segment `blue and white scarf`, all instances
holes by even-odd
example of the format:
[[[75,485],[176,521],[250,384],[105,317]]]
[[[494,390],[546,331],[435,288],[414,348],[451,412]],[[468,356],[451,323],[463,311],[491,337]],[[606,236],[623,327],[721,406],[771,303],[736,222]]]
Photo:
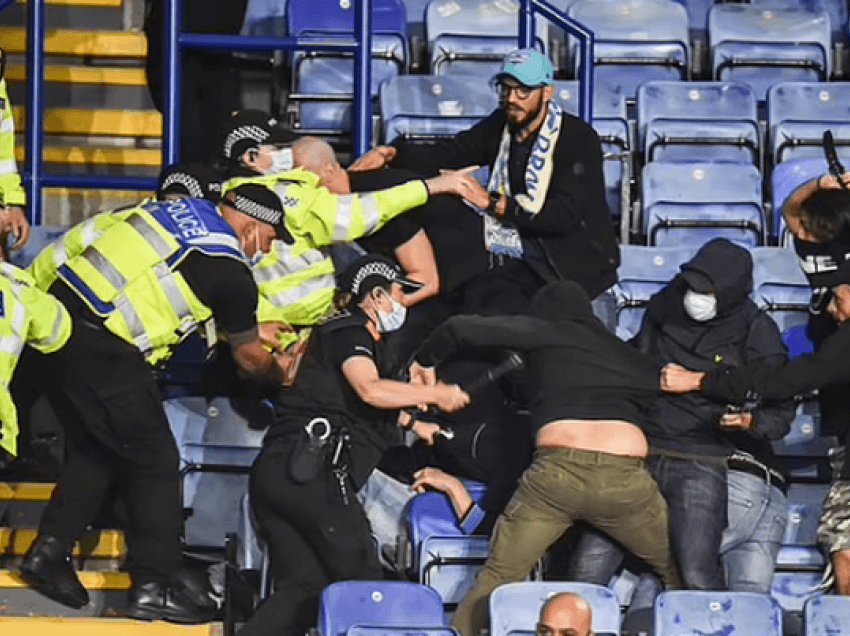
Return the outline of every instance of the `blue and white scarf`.
[[[547,105],[547,113],[528,160],[525,171],[526,194],[521,194],[514,197],[515,201],[527,214],[534,216],[542,209],[552,176],[553,155],[561,129],[562,109],[558,104],[550,100]],[[484,214],[484,241],[486,249],[491,253],[507,255],[516,258],[522,258],[524,250],[519,232],[515,226],[509,223],[505,223],[488,214]],[[510,181],[508,171],[511,135],[507,124],[503,130],[498,153],[491,172],[487,187],[488,191],[496,191],[511,197]]]

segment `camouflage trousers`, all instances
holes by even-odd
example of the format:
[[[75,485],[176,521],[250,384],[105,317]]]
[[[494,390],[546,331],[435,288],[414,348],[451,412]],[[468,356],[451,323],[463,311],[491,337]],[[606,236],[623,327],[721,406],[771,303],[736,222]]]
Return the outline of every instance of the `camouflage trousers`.
[[[850,481],[834,481],[828,493],[823,508],[817,531],[818,541],[826,553],[830,555],[835,552],[850,549]],[[833,583],[834,574],[830,558],[824,576],[822,587],[830,587]]]

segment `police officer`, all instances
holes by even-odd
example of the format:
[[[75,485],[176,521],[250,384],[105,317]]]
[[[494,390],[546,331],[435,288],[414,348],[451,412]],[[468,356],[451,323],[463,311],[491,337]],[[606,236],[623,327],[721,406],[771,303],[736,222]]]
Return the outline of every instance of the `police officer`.
[[[11,247],[16,248],[21,246],[27,241],[30,231],[24,210],[26,199],[19,175],[15,158],[15,134],[12,109],[8,96],[5,74],[5,53],[0,49],[0,234],[4,237],[11,232],[16,241]]]
[[[41,520],[38,537],[22,561],[21,578],[42,593],[74,608],[87,604],[88,596],[69,562],[70,549],[95,516],[109,487],[118,486],[130,509],[128,537],[133,546],[132,581],[127,612],[130,617],[188,623],[209,619],[173,581],[181,556],[182,509],[179,497],[178,452],[163,410],[152,367],[166,360],[174,347],[198,328],[204,328],[211,342],[217,330],[225,333],[238,366],[257,381],[279,386],[283,376],[278,360],[264,349],[258,337],[256,318],[257,291],[246,260],[269,248],[284,215],[275,197],[252,199],[259,187],[247,186],[234,193],[244,204],[225,199],[217,207],[206,200],[187,198],[177,201],[145,202],[129,209],[99,214],[72,228],[64,237],[41,252],[29,268],[39,289],[48,290],[67,308],[73,322],[73,334],[49,366],[52,376],[50,399],[62,419],[68,441],[66,465]]]
[[[21,352],[26,344],[45,354],[55,353],[66,343],[71,333],[71,320],[64,306],[53,297],[35,288],[33,279],[25,272],[8,263],[0,263],[0,384],[0,469],[17,454],[17,439],[18,433],[17,410],[8,389]]]
[[[391,365],[383,339],[404,323],[405,309],[400,303],[405,288],[409,291],[419,285],[403,278],[399,267],[385,256],[367,255],[354,262],[344,273],[340,289],[349,298],[346,309],[315,328],[293,386],[278,393],[275,420],[267,432],[261,453],[252,470],[250,492],[252,507],[269,546],[275,592],[240,631],[240,636],[304,633],[315,621],[320,591],[333,581],[357,578],[381,578],[381,569],[371,540],[369,523],[356,495],[390,443],[398,437],[398,409],[427,403],[449,412],[467,405],[469,398],[458,386],[439,383],[428,387],[387,379]]]

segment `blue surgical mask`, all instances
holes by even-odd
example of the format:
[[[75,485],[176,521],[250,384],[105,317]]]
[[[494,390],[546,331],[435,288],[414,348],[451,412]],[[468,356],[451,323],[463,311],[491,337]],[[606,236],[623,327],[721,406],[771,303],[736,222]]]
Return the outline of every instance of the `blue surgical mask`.
[[[398,330],[404,324],[406,317],[406,307],[394,299],[389,297],[392,307],[391,312],[385,312],[378,308],[376,322],[377,330],[381,333],[387,333]]]
[[[699,293],[689,288],[684,295],[684,308],[687,314],[694,320],[700,322],[705,322],[716,317],[717,313],[717,297],[712,293]]]

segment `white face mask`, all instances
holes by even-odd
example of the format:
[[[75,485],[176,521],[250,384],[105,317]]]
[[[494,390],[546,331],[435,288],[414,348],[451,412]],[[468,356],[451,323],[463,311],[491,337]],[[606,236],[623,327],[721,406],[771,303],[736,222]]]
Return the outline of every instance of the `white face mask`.
[[[711,293],[699,293],[689,288],[684,295],[684,308],[687,314],[694,320],[700,322],[704,322],[715,318],[717,314],[717,299],[715,295]]]
[[[399,329],[405,321],[407,308],[393,298],[388,296],[393,308],[390,312],[385,312],[376,307],[376,324],[377,330],[381,333],[388,333]]]
[[[273,174],[290,170],[293,168],[293,156],[291,148],[281,148],[272,150],[269,154],[271,159],[271,165],[263,174]]]
[[[255,238],[255,249],[253,255],[247,257],[247,252],[243,244],[243,252],[245,252],[250,267],[254,267],[258,263],[260,262],[265,255],[260,248],[260,244],[259,235],[256,231],[254,234]]]

